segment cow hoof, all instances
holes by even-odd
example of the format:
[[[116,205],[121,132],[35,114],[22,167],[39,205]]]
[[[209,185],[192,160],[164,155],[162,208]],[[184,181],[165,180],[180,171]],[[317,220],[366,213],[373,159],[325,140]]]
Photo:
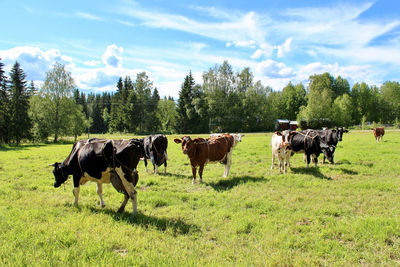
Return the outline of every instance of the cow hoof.
[[[117,212],[120,213],[122,213],[124,210],[124,208],[119,208]]]
[[[193,179],[192,182],[192,184],[195,184],[196,182],[197,181]]]
[[[200,178],[199,183],[203,183],[202,178],[201,180]]]
[[[107,205],[103,204],[102,203],[101,208],[105,208],[105,206]]]

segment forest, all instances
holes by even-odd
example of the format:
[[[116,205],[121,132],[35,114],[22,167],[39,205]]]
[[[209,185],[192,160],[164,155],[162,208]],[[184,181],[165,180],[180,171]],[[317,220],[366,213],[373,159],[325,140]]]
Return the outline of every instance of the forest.
[[[349,81],[341,76],[335,77],[328,73],[310,75],[308,85],[288,83],[283,89],[278,91],[255,80],[251,69],[245,68],[236,72],[227,61],[209,68],[202,76],[202,81],[195,81],[190,71],[182,82],[178,99],[170,97],[160,97],[158,90],[145,72],[138,73],[135,77],[119,77],[114,92],[92,93],[86,94],[78,89],[70,72],[61,64],[55,63],[52,69],[46,73],[46,79],[41,87],[37,88],[33,82],[28,82],[22,66],[16,61],[7,77],[0,58],[0,144],[10,143],[17,144],[24,141],[42,142],[51,139],[56,142],[61,136],[78,136],[84,133],[92,134],[101,133],[131,133],[137,135],[160,133],[170,134],[175,133],[195,134],[215,132],[258,132],[273,131],[275,119],[297,120],[300,124],[315,129],[323,127],[366,125],[372,123],[391,124],[399,128],[400,108],[400,84],[396,81],[386,81],[380,87],[362,82],[350,86]]]

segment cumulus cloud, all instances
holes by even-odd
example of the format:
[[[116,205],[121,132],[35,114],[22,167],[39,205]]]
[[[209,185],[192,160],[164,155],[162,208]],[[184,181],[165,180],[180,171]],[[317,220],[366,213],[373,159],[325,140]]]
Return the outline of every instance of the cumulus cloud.
[[[120,68],[122,64],[122,58],[123,48],[118,46],[114,44],[113,45],[109,45],[106,50],[102,57],[102,60],[105,65],[111,67],[116,68]]]
[[[241,47],[256,48],[256,42],[253,40],[249,40],[251,41],[238,41],[228,42],[226,43],[226,47],[230,47],[232,46],[237,47]]]
[[[260,62],[256,67],[256,71],[263,76],[265,76],[271,78],[289,78],[294,76],[295,74],[292,69],[292,68],[288,67],[284,64],[285,63],[273,61],[275,60],[268,59],[268,60]]]
[[[38,47],[25,46],[21,47],[16,47],[11,49],[5,50],[0,50],[0,57],[6,66],[6,70],[9,71],[14,63],[18,61],[24,71],[27,75],[27,80],[35,80],[33,81],[45,80],[46,72],[51,69],[55,62],[58,62],[69,67],[73,67],[72,59],[66,55],[62,55],[60,51],[56,49],[42,50]]]

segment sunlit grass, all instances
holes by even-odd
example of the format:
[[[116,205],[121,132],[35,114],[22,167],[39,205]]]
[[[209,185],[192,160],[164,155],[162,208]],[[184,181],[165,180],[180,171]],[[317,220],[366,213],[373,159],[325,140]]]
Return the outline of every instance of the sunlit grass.
[[[400,179],[400,132],[387,131],[383,143],[376,144],[372,132],[354,132],[345,135],[335,154],[336,165],[328,164],[306,170],[302,155],[295,155],[291,160],[292,168],[283,176],[277,168],[270,170],[271,158],[270,139],[272,134],[247,134],[234,150],[230,177],[222,178],[223,164],[209,164],[205,167],[202,184],[191,185],[192,176],[188,158],[181,152],[181,146],[173,142],[174,136],[169,136],[167,175],[155,175],[145,172],[143,161],[139,163],[138,204],[138,216],[131,217],[132,207],[129,202],[125,212],[120,215],[116,212],[123,198],[111,185],[104,186],[104,198],[107,208],[101,209],[94,182],[81,188],[79,208],[73,205],[72,184],[71,178],[64,186],[57,189],[53,188],[54,179],[49,164],[64,160],[70,152],[72,144],[28,145],[0,148],[0,265],[48,265],[52,266],[91,265],[173,265],[177,266],[234,265],[400,265],[400,259]],[[129,135],[99,136],[117,138],[133,138]]]

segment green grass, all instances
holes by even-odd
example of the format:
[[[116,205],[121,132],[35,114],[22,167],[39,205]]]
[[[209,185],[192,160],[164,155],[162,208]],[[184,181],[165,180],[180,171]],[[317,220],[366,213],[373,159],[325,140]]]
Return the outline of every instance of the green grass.
[[[270,171],[271,157],[270,134],[246,134],[242,142],[234,150],[230,176],[222,179],[223,165],[211,163],[205,167],[202,184],[191,185],[192,177],[188,159],[173,141],[174,136],[169,136],[167,176],[145,173],[143,161],[139,163],[138,204],[138,216],[132,217],[132,206],[129,202],[121,215],[116,212],[123,198],[111,185],[104,185],[105,208],[100,208],[95,183],[89,183],[80,189],[79,207],[73,206],[72,181],[68,180],[65,187],[53,188],[54,179],[50,163],[65,160],[73,144],[25,145],[18,147],[4,147],[0,149],[0,265],[59,266],[99,266],[166,265],[170,266],[273,265],[332,265],[336,266],[363,265],[384,265],[391,266],[400,264],[400,131],[387,131],[383,143],[376,144],[371,131],[359,132],[354,131],[344,135],[335,155],[336,165],[328,164],[306,170],[302,155],[296,154],[291,160],[292,169],[286,174],[279,174],[278,167]],[[132,136],[111,136],[117,138]]]

